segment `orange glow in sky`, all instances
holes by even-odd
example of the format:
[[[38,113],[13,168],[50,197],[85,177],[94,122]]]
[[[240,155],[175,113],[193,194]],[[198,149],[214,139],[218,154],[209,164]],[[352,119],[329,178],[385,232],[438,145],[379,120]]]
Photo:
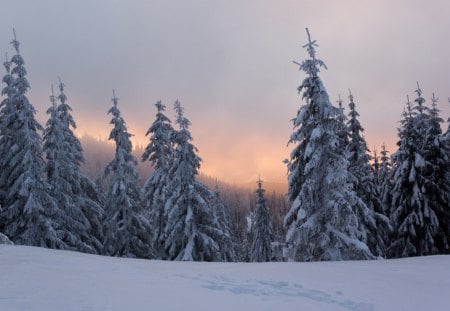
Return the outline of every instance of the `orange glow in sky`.
[[[285,184],[287,183],[287,168],[283,162],[289,155],[294,145],[287,146],[287,142],[292,130],[289,120],[277,126],[287,130],[285,135],[263,135],[257,131],[241,133],[239,138],[235,140],[230,145],[230,140],[226,140],[226,132],[221,134],[212,132],[207,129],[200,128],[197,124],[193,123],[191,129],[194,139],[193,143],[199,150],[199,155],[202,159],[201,172],[209,176],[216,177],[225,182],[240,185],[251,185],[257,180],[259,175],[267,182]],[[77,119],[78,126],[77,135],[82,136],[86,134],[102,140],[106,140],[112,127],[108,122],[110,117],[106,115],[95,117],[86,117]],[[376,131],[367,133],[366,137],[370,149],[376,148],[379,154],[382,143],[386,144],[388,150],[393,153],[397,139],[395,127],[389,130],[392,134],[388,136],[377,135]],[[134,134],[132,138],[133,145],[145,146],[148,142],[148,138],[144,136],[147,128],[138,127],[126,120],[127,110],[123,112],[129,131]],[[148,121],[153,122],[154,110],[148,113]]]

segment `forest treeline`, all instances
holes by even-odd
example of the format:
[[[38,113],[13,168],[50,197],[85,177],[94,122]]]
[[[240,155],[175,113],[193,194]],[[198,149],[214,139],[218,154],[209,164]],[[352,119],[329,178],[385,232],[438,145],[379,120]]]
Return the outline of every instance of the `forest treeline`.
[[[266,193],[262,179],[255,181],[255,189],[251,191],[233,186],[199,174],[201,161],[189,130],[191,124],[180,101],[173,103],[173,120],[160,100],[155,105],[157,114],[149,116],[148,141],[146,146],[133,149],[126,123],[122,116],[118,97],[113,93],[109,110],[111,130],[108,144],[85,137],[80,140],[74,133],[76,123],[72,116],[64,82],[60,81],[55,95],[52,87],[45,128],[36,121],[34,108],[27,96],[29,85],[24,61],[16,37],[12,42],[15,53],[11,60],[5,59],[0,120],[0,240],[21,244],[115,256],[170,260],[221,261],[271,261],[294,260],[300,261],[390,258],[450,253],[450,138],[449,129],[443,134],[436,98],[433,93],[430,106],[426,104],[421,87],[417,85],[415,99],[407,101],[398,132],[398,149],[390,156],[383,145],[379,154],[368,149],[353,94],[349,94],[347,116],[341,99],[338,108],[332,105],[319,74],[325,64],[316,57],[315,43],[307,30],[308,42],[305,47],[310,57],[301,62],[295,62],[306,75],[298,89],[303,103],[293,121],[294,131],[289,140],[294,149],[286,162],[288,170],[288,194]]]

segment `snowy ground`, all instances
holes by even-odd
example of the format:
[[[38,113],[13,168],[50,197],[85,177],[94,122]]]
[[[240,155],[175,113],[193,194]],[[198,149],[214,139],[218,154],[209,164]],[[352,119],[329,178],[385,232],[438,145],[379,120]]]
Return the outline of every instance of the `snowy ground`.
[[[393,260],[349,262],[299,263],[268,263],[254,264],[171,262],[125,259],[88,255],[72,252],[20,246],[0,245],[0,310],[127,310],[200,310],[211,311],[230,310],[234,311],[273,310],[409,310],[450,310],[448,299],[450,295],[450,256],[435,256]]]

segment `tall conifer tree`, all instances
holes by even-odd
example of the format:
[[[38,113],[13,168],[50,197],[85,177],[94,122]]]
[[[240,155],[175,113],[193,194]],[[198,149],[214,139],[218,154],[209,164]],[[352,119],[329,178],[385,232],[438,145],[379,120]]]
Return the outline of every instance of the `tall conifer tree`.
[[[71,115],[71,108],[67,103],[67,98],[64,92],[64,85],[60,80],[59,85],[60,93],[58,97],[59,101],[58,105],[52,89],[51,106],[47,112],[50,116],[44,134],[44,149],[47,160],[47,176],[52,189],[52,195],[57,202],[60,216],[57,221],[60,225],[59,234],[70,249],[91,253],[98,253],[102,251],[101,236],[101,223],[102,209],[96,199],[86,186],[93,182],[81,173],[80,166],[84,159],[80,142],[71,129],[76,129],[76,124]]]
[[[167,185],[169,182],[169,169],[173,160],[173,146],[174,130],[169,119],[164,113],[166,106],[159,100],[155,105],[157,109],[156,118],[146,133],[150,140],[142,156],[142,161],[150,161],[154,169],[144,185],[143,190],[143,198],[145,213],[150,223],[152,234],[152,245],[156,252],[157,258],[164,259],[167,257],[164,247],[164,230],[167,220],[164,213],[164,206],[168,196],[167,189]]]
[[[316,58],[316,42],[312,41],[307,30],[308,38],[308,43],[304,46],[308,51],[310,58],[297,65],[308,75],[303,81],[298,90],[306,102],[299,110],[297,116],[293,121],[295,130],[289,142],[297,144],[291,154],[291,158],[288,164],[289,178],[288,177],[289,195],[292,206],[285,218],[285,225],[287,229],[286,241],[289,248],[289,259],[294,260],[310,261],[315,260],[334,260],[363,259],[374,258],[365,243],[361,241],[363,237],[358,227],[358,221],[352,207],[360,201],[353,190],[348,168],[349,163],[346,157],[339,135],[342,122],[338,122],[341,110],[331,105],[328,95],[322,82],[318,75],[320,67],[326,67],[322,61]]]
[[[81,166],[85,161],[80,140],[75,136],[74,131],[77,126],[71,114],[72,109],[67,102],[67,97],[64,92],[65,85],[59,78],[59,89],[60,93],[58,97],[59,102],[58,111],[62,124],[65,140],[66,152],[71,155],[73,161],[72,166],[73,173],[72,178],[73,189],[75,190],[75,197],[76,203],[81,209],[89,223],[88,233],[90,238],[85,242],[90,246],[92,250],[98,253],[103,252],[103,247],[102,243],[103,237],[102,228],[103,208],[101,202],[101,196],[97,185],[91,179],[81,172]]]
[[[367,144],[363,135],[364,129],[358,120],[359,114],[356,109],[353,95],[349,89],[349,107],[350,109],[347,126],[350,138],[347,148],[350,163],[349,167],[349,171],[354,177],[353,183],[355,191],[358,197],[361,198],[362,202],[357,202],[353,207],[359,222],[359,228],[363,234],[363,241],[367,244],[374,255],[381,256],[385,256],[386,243],[390,233],[390,228],[389,219],[381,213],[382,205],[375,183],[375,179],[370,162],[371,158]]]
[[[374,181],[376,185],[377,182],[378,175],[380,168],[380,158],[378,154],[378,151],[374,148],[372,153],[373,153],[372,157],[373,161],[371,165],[372,170],[374,177]]]
[[[104,231],[105,238],[104,243],[104,250],[106,254],[114,256],[149,258],[152,256],[151,251],[150,230],[148,222],[143,215],[142,210],[139,205],[140,201],[140,193],[138,187],[138,176],[136,168],[137,161],[132,154],[132,144],[130,140],[132,134],[128,133],[126,125],[117,106],[119,100],[113,91],[113,107],[107,112],[112,115],[111,123],[114,127],[111,131],[109,139],[114,141],[116,146],[114,159],[109,163],[105,169],[105,176],[110,176],[111,180],[106,202],[105,210]]]
[[[431,207],[436,213],[438,217],[440,229],[435,239],[435,245],[439,253],[450,253],[450,247],[450,181],[448,177],[449,172],[448,159],[450,152],[449,146],[446,141],[442,133],[441,125],[444,121],[439,115],[439,111],[437,107],[438,100],[433,92],[431,100],[431,107],[427,121],[427,125],[423,150],[425,165],[424,173],[426,194],[430,203]]]
[[[387,153],[389,153],[384,143],[381,147],[380,166],[377,176],[377,180],[376,180],[378,191],[380,195],[382,206],[382,212],[385,216],[390,217],[390,213],[391,199],[392,195],[391,192],[393,187],[392,182],[392,169],[391,160]]]
[[[427,168],[430,164],[427,160],[426,136],[429,129],[429,109],[424,105],[425,100],[422,96],[422,91],[418,85],[416,92],[415,106],[411,107],[411,103],[407,100],[407,109],[404,114],[404,118],[401,122],[402,127],[399,131],[399,149],[393,156],[393,165],[394,187],[392,193],[391,217],[394,227],[394,237],[388,250],[391,257],[403,257],[436,254],[438,251],[435,240],[439,235],[440,230],[437,210],[427,190],[430,181],[427,175]]]
[[[10,74],[8,73],[4,80],[7,85],[3,91],[7,96],[7,101],[2,108],[2,144],[2,170],[0,183],[5,192],[2,209],[0,216],[0,228],[14,243],[63,249],[67,247],[56,232],[54,219],[58,211],[54,200],[49,194],[50,187],[45,178],[45,163],[42,157],[42,142],[39,132],[43,128],[35,119],[36,111],[27,98],[26,93],[30,87],[26,77],[27,72],[24,66],[24,60],[19,51],[19,42],[13,34],[15,39],[11,42],[16,52],[10,61],[13,66]]]
[[[339,137],[341,142],[342,148],[347,149],[347,148],[349,144],[349,133],[348,128],[346,123],[347,119],[344,112],[343,101],[340,95],[339,95],[337,100],[339,111],[337,118],[339,127],[338,134]]]
[[[210,203],[210,191],[203,185],[195,180],[201,160],[196,154],[197,148],[191,143],[192,137],[189,128],[190,122],[184,115],[184,111],[179,101],[176,101],[174,106],[176,113],[176,123],[180,129],[173,134],[176,147],[172,164],[169,169],[170,179],[167,192],[168,196],[165,206],[167,221],[165,229],[165,247],[168,258],[172,260],[195,261],[221,261],[219,241],[222,233]]]
[[[8,59],[7,53],[3,64],[6,70],[6,72],[2,80],[5,86],[2,90],[2,96],[5,97],[0,104],[0,206],[4,205],[4,198],[7,191],[6,187],[7,179],[1,175],[6,172],[9,165],[5,160],[9,155],[11,146],[14,144],[13,140],[13,129],[10,124],[11,119],[14,115],[15,110],[14,99],[14,95],[16,91],[14,87],[14,78],[11,74],[11,67],[12,63]]]
[[[256,200],[255,217],[253,227],[253,239],[251,247],[250,256],[251,261],[256,262],[266,262],[271,260],[272,256],[272,252],[271,245],[274,237],[271,220],[268,206],[264,195],[265,191],[262,187],[262,181],[260,178],[257,183],[259,188],[256,191]]]

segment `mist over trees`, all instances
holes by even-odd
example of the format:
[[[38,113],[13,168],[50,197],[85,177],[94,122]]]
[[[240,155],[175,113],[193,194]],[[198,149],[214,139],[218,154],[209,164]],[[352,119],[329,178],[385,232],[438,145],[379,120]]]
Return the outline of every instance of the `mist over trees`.
[[[35,119],[36,112],[27,95],[30,87],[16,36],[11,42],[15,53],[11,59],[5,58],[0,114],[0,243],[12,243],[114,256],[169,260],[205,261],[280,261],[361,260],[380,258],[392,258],[450,253],[450,132],[442,128],[444,122],[438,108],[438,99],[433,93],[428,102],[418,83],[414,101],[407,100],[398,128],[398,149],[391,152],[383,145],[379,152],[369,150],[359,118],[357,97],[350,92],[347,103],[339,97],[337,106],[332,104],[319,72],[327,67],[316,55],[317,44],[307,29],[306,59],[295,63],[303,72],[302,81],[298,89],[302,102],[293,121],[293,132],[288,140],[293,149],[287,163],[288,193],[264,190],[262,179],[250,187],[226,184],[214,177],[200,174],[201,159],[190,131],[191,124],[180,101],[176,100],[171,111],[162,101],[155,102],[156,114],[149,112],[148,143],[144,146],[134,146],[119,107],[119,100],[114,94],[110,111],[112,128],[108,141],[86,136],[79,138],[74,134],[76,125],[66,92],[66,85],[59,79],[57,96],[52,87],[45,129]]]

